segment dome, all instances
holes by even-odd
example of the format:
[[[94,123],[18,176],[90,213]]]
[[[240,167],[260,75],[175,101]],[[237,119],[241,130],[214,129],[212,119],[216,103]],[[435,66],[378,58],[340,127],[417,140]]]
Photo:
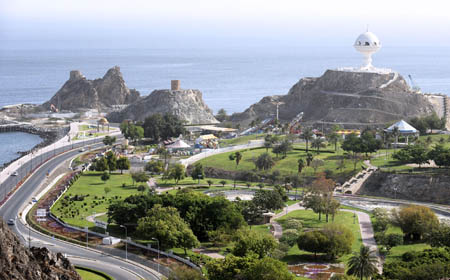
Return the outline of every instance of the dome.
[[[368,31],[359,35],[355,42],[354,46],[364,46],[377,47],[381,47],[381,43],[378,38],[374,33]]]
[[[108,120],[107,119],[103,117],[104,118],[100,118],[98,121],[98,123],[103,124],[108,124]]]

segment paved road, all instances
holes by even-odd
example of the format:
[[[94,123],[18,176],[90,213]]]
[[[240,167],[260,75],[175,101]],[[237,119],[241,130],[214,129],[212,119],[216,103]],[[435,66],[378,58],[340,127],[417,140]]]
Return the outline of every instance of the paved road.
[[[84,265],[96,269],[104,270],[110,274],[115,276],[116,279],[139,279],[139,277],[146,279],[158,279],[150,269],[144,269],[140,266],[134,263],[128,262],[119,258],[104,254],[94,250],[84,248],[84,247],[56,239],[31,230],[23,224],[17,218],[16,226],[11,227],[14,232],[20,236],[24,244],[27,242],[23,236],[30,234],[32,240],[31,245],[44,246],[48,247],[51,251],[64,253],[70,256],[85,258],[98,261],[96,265],[89,265],[93,262]],[[31,200],[40,184],[46,179],[46,173],[56,168],[65,161],[79,154],[79,150],[75,150],[63,154],[47,162],[32,175],[28,179],[14,194],[8,201],[0,207],[0,214],[5,220],[18,217],[19,212],[27,202]],[[104,144],[98,144],[94,147],[99,147]],[[98,264],[103,263],[103,266]]]

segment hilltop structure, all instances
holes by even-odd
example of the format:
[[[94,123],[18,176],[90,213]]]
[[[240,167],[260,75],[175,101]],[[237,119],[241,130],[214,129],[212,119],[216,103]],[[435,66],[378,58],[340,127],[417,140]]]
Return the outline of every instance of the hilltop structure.
[[[385,126],[386,123],[393,122],[403,119],[409,119],[416,116],[423,116],[435,112],[441,117],[447,117],[450,127],[449,108],[449,99],[440,95],[424,95],[410,87],[403,77],[398,73],[389,69],[377,68],[372,65],[372,55],[381,49],[381,42],[375,34],[368,31],[358,36],[354,44],[355,49],[363,55],[363,64],[358,67],[345,67],[327,71],[320,77],[303,78],[290,89],[287,95],[278,95],[265,97],[241,113],[232,114],[231,121],[248,125],[252,120],[272,118],[276,115],[281,122],[289,122],[299,114],[303,112],[303,122],[325,124],[339,124],[346,128],[377,127]]]
[[[158,113],[163,114],[170,113],[185,121],[189,124],[213,124],[218,122],[213,115],[212,110],[207,106],[203,100],[201,91],[194,89],[180,89],[180,80],[171,80],[171,89],[154,90],[152,93],[138,101],[128,106],[123,110],[110,113],[107,117],[110,122],[120,122],[127,119],[138,121],[142,121],[149,116]]]

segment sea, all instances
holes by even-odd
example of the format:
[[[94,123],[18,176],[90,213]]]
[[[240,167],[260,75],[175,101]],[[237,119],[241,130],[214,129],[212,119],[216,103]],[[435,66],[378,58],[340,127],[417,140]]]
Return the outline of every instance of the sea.
[[[43,140],[40,136],[32,134],[21,132],[7,132],[5,133],[0,133],[0,167],[9,162],[19,157],[20,157],[19,151],[27,151],[31,149],[36,145],[43,141]]]
[[[143,95],[147,95],[156,89],[166,89],[170,87],[170,80],[175,79],[180,80],[182,89],[201,89],[206,104],[215,112],[223,107],[228,113],[241,112],[267,95],[286,94],[293,85],[303,77],[316,77],[321,75],[328,69],[359,66],[362,62],[361,55],[354,50],[352,46],[339,46],[326,45],[322,46],[238,47],[191,48],[183,47],[144,49],[135,48],[119,49],[59,48],[35,49],[24,46],[18,49],[0,47],[0,106],[23,103],[42,103],[51,98],[68,79],[70,70],[79,70],[89,79],[101,78],[110,67],[119,66],[128,87],[137,89]],[[384,46],[373,58],[373,63],[376,67],[393,69],[403,75],[408,82],[421,88],[422,92],[450,94],[450,47],[433,46],[429,47],[396,47]],[[0,133],[1,161],[7,162],[18,150],[24,150],[36,141],[36,136],[31,135],[18,142],[22,137],[13,137]],[[412,76],[412,82],[407,76]]]

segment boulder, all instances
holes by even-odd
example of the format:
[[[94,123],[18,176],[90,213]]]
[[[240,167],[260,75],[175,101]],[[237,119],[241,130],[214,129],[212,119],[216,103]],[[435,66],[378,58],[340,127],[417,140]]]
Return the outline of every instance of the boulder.
[[[81,280],[81,278],[75,270],[68,259],[64,257],[61,253],[55,254],[51,252],[45,247],[41,248],[33,247],[29,250],[22,245],[17,237],[0,218],[0,280],[7,280],[11,279],[24,280],[33,280],[37,279],[48,280]]]

